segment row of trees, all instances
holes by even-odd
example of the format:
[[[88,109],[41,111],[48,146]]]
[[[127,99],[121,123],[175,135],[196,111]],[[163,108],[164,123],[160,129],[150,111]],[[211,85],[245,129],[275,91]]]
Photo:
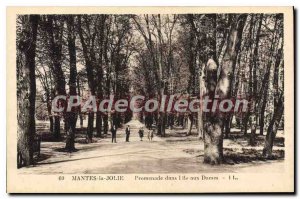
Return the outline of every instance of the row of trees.
[[[283,14],[267,14],[189,14],[187,15],[140,15],[133,18],[135,26],[141,37],[139,47],[139,53],[134,55],[137,62],[135,78],[139,82],[143,81],[144,85],[134,84],[138,93],[142,93],[159,98],[163,95],[177,94],[189,97],[209,95],[212,100],[217,96],[221,99],[231,99],[244,98],[251,101],[251,105],[246,113],[233,113],[223,114],[198,112],[198,114],[186,113],[184,116],[161,112],[156,115],[149,115],[157,121],[158,134],[164,136],[166,127],[172,127],[175,121],[180,121],[183,116],[189,120],[188,133],[191,134],[192,126],[196,126],[199,137],[204,139],[205,147],[204,161],[211,164],[220,164],[223,160],[223,139],[228,137],[233,126],[241,129],[241,133],[246,134],[250,128],[249,144],[253,146],[256,144],[256,130],[261,136],[267,130],[263,155],[269,158],[272,154],[272,148],[277,129],[282,126],[283,104]]]
[[[105,98],[112,94],[117,98],[128,93],[130,80],[128,74],[128,61],[133,48],[131,44],[132,32],[129,22],[130,16],[108,15],[44,15],[40,16],[36,15],[29,16],[18,16],[17,27],[17,44],[18,98],[18,120],[20,124],[18,132],[18,151],[23,157],[25,165],[32,165],[33,157],[32,145],[35,132],[35,115],[36,77],[40,84],[37,88],[42,88],[38,93],[38,97],[37,101],[47,106],[47,111],[50,124],[50,132],[56,140],[61,140],[61,120],[64,120],[64,132],[66,136],[66,150],[71,151],[75,150],[74,142],[76,127],[76,122],[79,116],[81,127],[85,116],[80,109],[73,109],[72,112],[65,112],[61,114],[54,113],[51,109],[52,99],[58,95],[78,95],[82,96],[95,95],[101,98]],[[109,122],[113,123],[119,127],[121,120],[129,121],[131,112],[124,115],[115,114],[111,115],[110,113],[104,114],[97,113],[96,118],[96,136],[101,137],[103,133],[107,134],[108,130]],[[86,113],[88,118],[87,133],[87,141],[92,142],[94,127],[94,120],[95,116],[93,112]],[[31,105],[27,107],[30,111],[30,118],[23,115],[27,110],[22,107],[28,105],[22,100],[27,98],[26,92],[32,95],[27,97]],[[23,80],[26,75],[32,78]],[[26,59],[32,60],[29,64]],[[31,124],[29,126],[24,120]],[[29,48],[32,52],[27,52]],[[24,135],[29,136],[23,138]],[[30,74],[28,74],[30,68]]]
[[[247,134],[247,129],[252,129],[248,144],[255,145],[256,129],[262,134],[267,129],[264,156],[271,156],[274,138],[282,120],[283,106],[283,16],[279,14],[198,14],[176,15],[147,15],[19,15],[17,21],[17,69],[18,127],[18,151],[22,156],[25,165],[33,164],[33,151],[32,144],[35,133],[35,123],[36,101],[45,104],[50,125],[50,131],[56,140],[61,140],[61,118],[64,122],[64,132],[66,136],[66,150],[73,152],[76,129],[76,123],[79,117],[81,127],[86,114],[88,122],[86,132],[88,142],[92,142],[95,128],[98,137],[108,133],[109,124],[118,126],[131,119],[132,113],[109,113],[103,114],[90,112],[84,114],[78,109],[58,115],[51,110],[51,100],[58,95],[95,95],[102,99],[114,94],[116,99],[126,96],[130,93],[143,94],[147,97],[155,97],[159,99],[164,95],[176,94],[191,97],[208,95],[213,99],[217,95],[221,98],[235,98],[244,97],[251,100],[252,107],[246,113],[240,114],[231,113],[222,115],[200,111],[196,114],[188,113],[182,115],[159,112],[140,116],[150,128],[155,120],[158,135],[165,136],[167,127],[172,128],[175,123],[182,124],[188,120],[188,135],[194,125],[199,135],[205,141],[204,158],[206,163],[219,165],[223,160],[223,138],[228,138],[233,126],[240,128],[242,133]]]

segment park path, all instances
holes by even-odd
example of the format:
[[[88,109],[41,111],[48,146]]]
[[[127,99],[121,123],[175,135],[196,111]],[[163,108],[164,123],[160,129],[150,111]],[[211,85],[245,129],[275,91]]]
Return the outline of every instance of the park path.
[[[267,171],[280,172],[284,166],[283,161],[257,163],[234,165],[230,165],[212,166],[203,164],[203,158],[201,150],[203,150],[203,143],[195,137],[190,138],[176,137],[162,138],[155,136],[152,142],[148,141],[146,131],[143,141],[140,141],[137,130],[132,130],[130,138],[130,142],[125,142],[125,129],[119,129],[117,136],[117,143],[111,143],[110,135],[106,138],[97,140],[97,142],[88,144],[82,144],[76,143],[77,152],[69,153],[61,151],[64,146],[64,142],[42,142],[41,154],[41,159],[36,166],[19,169],[18,172],[25,174],[96,174],[107,173],[115,174],[138,173],[209,173],[240,172],[257,172],[258,166],[262,172]]]

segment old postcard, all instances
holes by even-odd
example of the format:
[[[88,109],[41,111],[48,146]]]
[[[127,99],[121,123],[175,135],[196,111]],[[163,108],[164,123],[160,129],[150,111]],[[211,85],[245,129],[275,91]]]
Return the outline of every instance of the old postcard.
[[[211,193],[294,192],[294,90],[293,7],[8,7],[7,12],[7,192],[12,193]]]

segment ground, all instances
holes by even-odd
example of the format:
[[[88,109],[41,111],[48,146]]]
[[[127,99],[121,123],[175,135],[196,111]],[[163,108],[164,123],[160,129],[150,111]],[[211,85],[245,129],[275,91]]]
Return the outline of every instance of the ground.
[[[43,139],[41,147],[41,154],[35,166],[19,169],[18,172],[25,174],[93,174],[108,173],[112,174],[139,173],[213,173],[236,172],[281,172],[284,168],[284,142],[283,133],[280,132],[275,144],[273,160],[266,160],[262,159],[260,154],[262,149],[263,137],[258,137],[258,142],[256,147],[249,147],[246,139],[238,133],[232,133],[231,138],[224,140],[224,154],[226,159],[226,163],[219,166],[214,166],[203,164],[203,142],[197,138],[197,135],[186,136],[186,130],[178,129],[168,130],[168,136],[164,138],[155,136],[152,142],[148,140],[146,132],[142,142],[138,136],[137,129],[132,129],[130,138],[130,142],[125,142],[125,129],[118,129],[117,134],[117,143],[111,143],[111,138],[109,133],[106,138],[95,138],[94,143],[86,144],[83,137],[77,135],[76,144],[77,151],[72,153],[65,152],[63,149],[65,145],[64,141],[58,142],[53,142]]]

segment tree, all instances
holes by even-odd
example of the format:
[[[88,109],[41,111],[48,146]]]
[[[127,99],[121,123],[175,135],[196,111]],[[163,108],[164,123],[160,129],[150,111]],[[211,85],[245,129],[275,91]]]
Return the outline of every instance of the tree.
[[[17,41],[17,75],[18,79],[17,90],[18,112],[18,117],[17,115],[18,123],[17,134],[18,140],[17,145],[18,163],[18,167],[24,166],[28,166],[33,164],[33,143],[35,132],[35,107],[36,87],[35,66],[35,62],[37,30],[39,21],[39,15],[24,15],[22,16],[18,16],[18,21],[19,21],[17,33],[19,39]]]
[[[277,51],[275,58],[274,70],[273,81],[273,86],[274,98],[273,105],[274,103],[273,115],[267,129],[267,135],[266,133],[265,143],[263,151],[263,156],[268,158],[272,157],[272,150],[277,131],[278,128],[284,111],[284,98],[283,85],[279,85],[279,75],[280,67],[283,67],[284,63],[283,58],[283,42],[282,39],[279,43],[280,47]],[[281,35],[282,37],[282,32]]]
[[[103,94],[103,70],[102,65],[103,67],[103,61],[104,47],[105,33],[105,29],[106,21],[108,17],[107,15],[100,15],[99,18],[97,26],[95,27],[97,30],[98,43],[99,53],[98,51],[99,56],[98,67],[96,68],[97,80],[97,96],[101,99],[102,99],[104,95]],[[96,129],[97,135],[98,137],[102,137],[102,114],[98,111],[96,115]]]
[[[197,61],[197,56],[198,52],[200,55],[199,49],[200,51],[201,38],[199,33],[194,23],[194,17],[192,14],[188,14],[190,15],[187,15],[187,20],[189,21],[190,27],[190,31],[187,54],[188,58],[188,62],[190,75],[189,81],[188,92],[191,96],[195,96],[197,92],[196,91],[197,74],[196,69],[197,69],[196,65]],[[198,113],[198,125],[197,127],[199,132],[199,136],[203,134],[202,113],[202,110],[200,109]],[[189,117],[188,117],[190,125],[189,129],[187,134],[190,135],[194,121],[193,114],[189,114]],[[199,79],[199,94],[201,98],[201,83],[202,83],[201,79],[201,75],[199,74],[198,73]],[[199,73],[201,73],[201,64],[200,62],[199,69]],[[199,60],[199,62],[201,61],[202,62],[204,60]],[[203,17],[202,15],[199,16]]]
[[[48,15],[43,17],[43,27],[45,30],[47,35],[45,43],[46,43],[49,57],[51,62],[50,67],[51,72],[53,75],[55,95],[66,95],[66,91],[65,84],[66,86],[65,76],[62,68],[63,56],[62,50],[63,42],[63,35],[64,21],[62,15]],[[54,135],[55,139],[61,139],[60,128],[60,115],[56,114],[54,117]],[[67,125],[67,121],[65,118],[65,128]],[[61,102],[62,104],[65,102]]]
[[[269,82],[270,78],[271,68],[273,61],[273,59],[275,48],[277,41],[278,28],[277,28],[280,21],[279,22],[280,16],[280,14],[279,14],[275,16],[274,27],[273,35],[272,38],[271,43],[271,47],[269,52],[269,56],[267,64],[266,71],[263,78],[260,92],[260,96],[262,96],[262,98],[259,116],[260,120],[259,121],[260,130],[260,134],[263,135],[265,120],[265,114],[268,96],[269,86]]]
[[[95,30],[92,26],[92,24],[94,24],[93,20],[95,20],[95,16],[91,16],[85,15],[84,16],[78,15],[78,31],[80,39],[82,46],[83,55],[85,60],[86,70],[87,74],[88,84],[90,90],[90,94],[94,96],[95,96],[96,92],[96,88],[95,73],[94,71],[96,67],[97,61],[96,63],[95,44],[96,34]],[[88,113],[88,121],[87,136],[87,140],[88,142],[92,142],[93,133],[94,127],[94,112],[92,111]],[[83,19],[83,24],[82,22]]]
[[[66,15],[67,29],[68,33],[67,34],[68,47],[69,55],[70,75],[69,82],[69,95],[72,96],[76,96],[77,94],[76,88],[77,88],[76,84],[77,82],[76,78],[77,78],[76,57],[76,53],[75,38],[76,40],[74,21],[74,17],[70,15],[68,15],[67,17]],[[65,145],[66,150],[70,151],[74,151],[75,149],[75,137],[76,127],[77,115],[78,111],[76,108],[72,108],[74,109],[66,113],[66,118],[67,122],[66,131],[67,138],[66,139],[66,147]]]
[[[248,61],[248,57],[254,55],[252,54],[253,44],[253,39],[248,39],[244,42],[245,48],[245,53],[244,51],[243,61],[248,65],[249,69],[249,79],[247,83],[247,93],[244,95],[248,97],[248,98],[252,98],[253,92],[252,94],[253,89],[252,84],[252,76],[253,66],[252,60],[250,61]],[[241,129],[241,133],[242,131],[246,137],[247,134],[248,126],[250,115],[251,115],[250,110],[247,112],[246,112],[243,118],[243,125]],[[255,15],[251,14],[250,19],[248,33],[248,38],[252,38],[254,34],[253,35],[254,23],[254,16]]]
[[[52,101],[51,101],[54,97],[55,93],[54,95],[55,90],[54,89],[52,73],[49,70],[45,65],[48,63],[48,59],[46,62],[45,59],[44,52],[40,52],[39,54],[37,51],[36,60],[37,64],[36,69],[36,77],[41,83],[42,87],[44,91],[44,96],[43,94],[42,100],[45,104],[46,103],[49,120],[50,126],[50,133],[53,134],[54,134],[53,130],[54,126],[54,123],[52,113]]]
[[[220,76],[218,81],[217,76],[217,65],[212,55],[209,60],[206,67],[206,76],[208,96],[212,99],[218,96],[221,99],[225,99],[229,96],[230,86],[232,80],[233,68],[235,64],[238,52],[240,47],[243,30],[247,16],[246,14],[236,15],[230,30],[227,45],[224,56],[222,65],[220,71]],[[222,133],[223,125],[223,115],[219,113],[213,112],[209,112],[205,114],[204,137],[204,162],[210,164],[218,164],[222,163],[223,159],[223,131]]]
[[[175,25],[178,19],[177,15],[170,16],[166,15],[162,17],[160,14],[150,16],[147,14],[143,16],[138,16],[136,15],[132,17],[137,29],[144,40],[144,43],[149,53],[149,60],[152,66],[153,72],[155,79],[155,86],[156,96],[159,100],[164,95],[168,93],[168,86],[171,80],[167,76],[173,76],[174,71],[173,69],[175,64],[173,60],[174,56],[174,46],[172,37],[173,37]],[[165,132],[167,117],[166,113],[163,111],[158,111],[156,117],[157,115],[157,134],[165,137]]]
[[[129,88],[130,78],[128,78],[128,66],[129,58],[132,53],[132,45],[131,41],[132,37],[132,28],[130,24],[130,15],[113,15],[107,18],[107,24],[103,24],[107,26],[106,27],[104,38],[105,39],[102,43],[103,47],[103,51],[102,53],[104,58],[103,62],[105,66],[103,67],[106,74],[106,85],[103,85],[103,91],[105,91],[105,95],[108,97],[113,94],[116,100],[120,99],[128,94]],[[123,119],[122,114],[114,111],[104,113],[104,126],[106,130],[108,121],[111,121],[111,125],[118,127],[120,127]]]
[[[258,24],[256,36],[254,44],[254,49],[253,54],[250,59],[251,59],[250,66],[254,65],[252,66],[254,67],[250,67],[250,87],[251,93],[253,97],[253,101],[252,104],[254,105],[254,109],[251,114],[251,134],[249,142],[253,147],[255,144],[255,140],[257,124],[257,116],[258,118],[257,111],[258,107],[257,84],[257,71],[259,60],[258,50],[259,48],[259,40],[263,18],[263,14],[260,14],[258,18]]]
[[[269,125],[267,131],[264,148],[263,151],[263,156],[268,158],[272,157],[272,150],[274,142],[275,137],[277,132],[278,127],[282,117],[284,109],[283,94],[284,93],[281,93],[274,107],[274,113]]]
[[[195,83],[197,74],[198,76],[198,81],[199,87],[198,92],[200,100],[201,101],[205,91],[204,81],[203,76],[204,74],[205,64],[208,60],[208,54],[212,54],[213,58],[217,64],[218,63],[217,58],[216,51],[216,20],[217,16],[215,14],[199,15],[187,14],[187,20],[190,25],[191,31],[195,35],[196,41],[192,41],[197,44],[195,45],[195,49],[191,49],[190,53],[196,52],[194,56],[193,54],[190,56],[194,57],[192,62],[189,63],[190,67],[190,72],[193,78]],[[201,107],[198,112],[198,122],[197,126],[198,134],[199,138],[203,138],[203,111]],[[196,63],[198,63],[198,75],[196,72]],[[214,51],[216,53],[210,53]]]

